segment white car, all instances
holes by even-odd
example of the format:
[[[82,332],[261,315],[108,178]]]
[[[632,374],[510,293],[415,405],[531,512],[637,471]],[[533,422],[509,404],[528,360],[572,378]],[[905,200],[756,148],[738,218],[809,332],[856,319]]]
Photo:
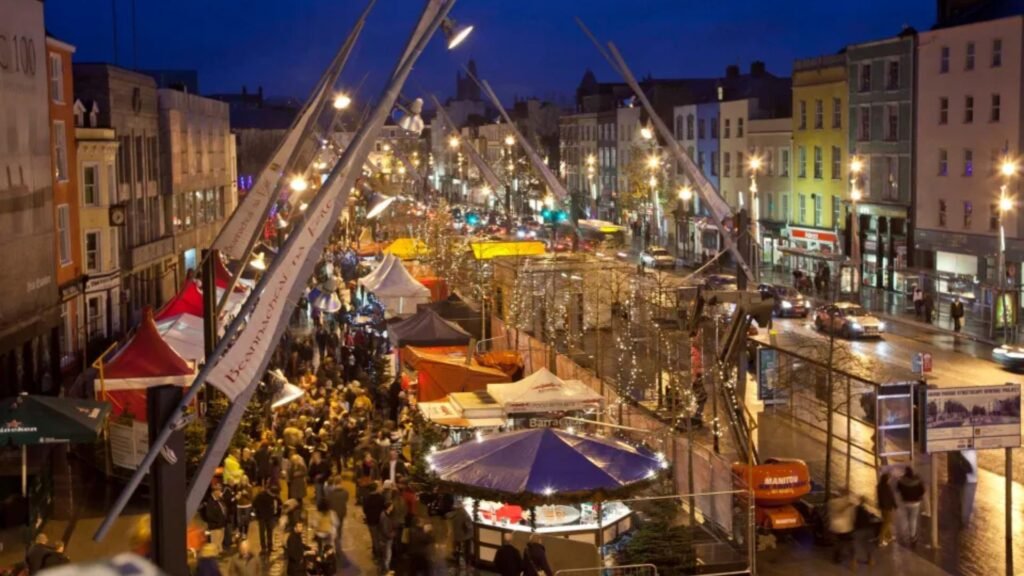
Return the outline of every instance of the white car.
[[[885,330],[885,323],[867,311],[858,304],[846,302],[841,302],[834,304],[822,306],[815,311],[814,324],[817,329],[826,332],[832,332],[848,339],[867,337],[880,338]]]
[[[651,247],[640,253],[640,261],[644,266],[657,269],[664,268],[675,268],[675,259],[665,248],[657,247]]]

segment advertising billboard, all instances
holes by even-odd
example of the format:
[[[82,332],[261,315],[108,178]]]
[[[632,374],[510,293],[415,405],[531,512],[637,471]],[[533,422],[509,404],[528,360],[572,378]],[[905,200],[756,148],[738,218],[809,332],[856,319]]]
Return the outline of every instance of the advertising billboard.
[[[1019,447],[1021,443],[1021,395],[1020,384],[1008,384],[996,386],[957,388],[928,388],[925,421],[925,435],[926,451],[930,453],[956,450]]]

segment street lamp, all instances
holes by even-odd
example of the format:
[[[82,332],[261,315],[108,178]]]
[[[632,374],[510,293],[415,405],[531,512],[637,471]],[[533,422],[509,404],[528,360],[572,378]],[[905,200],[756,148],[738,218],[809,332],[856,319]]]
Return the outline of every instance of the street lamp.
[[[690,240],[691,236],[689,223],[690,219],[690,203],[693,197],[693,192],[689,185],[684,184],[680,189],[678,193],[678,197],[682,205],[681,208],[684,212],[683,233],[684,242],[683,243],[683,250],[684,254],[688,259],[690,256]]]
[[[861,261],[861,250],[859,232],[859,215],[857,203],[862,199],[862,192],[858,187],[860,175],[864,167],[863,162],[858,156],[854,156],[849,164],[851,189],[850,193],[851,211],[852,211],[850,228],[851,250],[851,259],[854,265],[853,289],[859,293],[862,268]]]
[[[1000,167],[1000,171],[1004,178],[1004,182],[1001,186],[999,200],[997,205],[999,218],[999,248],[997,256],[997,279],[998,285],[997,296],[999,303],[1002,307],[1003,321],[1003,328],[1005,332],[1009,327],[1007,310],[1008,306],[1004,296],[1006,285],[1006,267],[1005,256],[1006,246],[1004,216],[1014,208],[1014,200],[1008,193],[1009,181],[1017,172],[1017,164],[1012,160],[1006,157]]]
[[[450,148],[453,150],[457,149],[460,143],[460,141],[458,137],[454,135],[452,135],[449,139],[448,143]]]
[[[651,140],[653,137],[653,132],[650,127],[645,125],[645,126],[641,127],[640,132],[641,138],[645,140]]]
[[[748,164],[750,175],[750,212],[751,262],[753,269],[755,279],[759,279],[760,258],[758,251],[761,245],[760,226],[760,210],[757,183],[757,174],[762,165],[762,159],[755,155],[750,157]]]
[[[473,26],[469,25],[458,25],[454,19],[447,17],[442,21],[442,30],[446,38],[448,50],[452,50],[464,41],[473,30]]]
[[[308,189],[308,182],[301,176],[296,175],[290,180],[289,185],[290,189],[295,192],[299,193],[303,192]]]
[[[351,98],[343,92],[336,95],[333,101],[333,108],[340,110],[347,109],[351,103]]]
[[[511,134],[509,134],[505,136],[504,140],[504,144],[509,147],[510,147],[514,146],[515,142],[515,137]]]

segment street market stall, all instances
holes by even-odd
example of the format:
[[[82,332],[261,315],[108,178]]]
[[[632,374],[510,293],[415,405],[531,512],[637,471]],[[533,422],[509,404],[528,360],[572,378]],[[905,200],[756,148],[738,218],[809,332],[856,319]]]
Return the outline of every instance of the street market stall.
[[[577,380],[563,380],[551,372],[546,368],[542,367],[531,375],[514,383],[492,384],[487,385],[487,392],[501,406],[505,417],[515,420],[515,428],[545,426],[565,415],[582,415],[600,412],[603,408],[604,400],[602,396]]]
[[[477,561],[491,563],[505,533],[534,533],[590,544],[599,548],[629,531],[633,525],[632,511],[618,500],[634,493],[656,477],[667,465],[663,459],[646,451],[612,439],[573,434],[563,430],[541,428],[490,435],[429,455],[427,462],[441,488],[464,497],[461,504],[474,519],[474,548]]]
[[[402,355],[404,364],[408,366],[414,374],[415,381],[409,383],[416,388],[416,396],[420,402],[438,401],[453,393],[460,392],[470,392],[486,390],[488,384],[507,381],[509,377],[507,373],[495,368],[484,366],[472,359],[467,362],[465,354],[452,356],[444,354],[432,353],[423,349],[410,346],[403,349]]]
[[[454,292],[444,300],[418,305],[417,310],[428,309],[432,310],[445,319],[457,324],[479,341],[483,339],[483,318],[480,310],[468,304]]]
[[[397,258],[393,258],[389,264],[383,264],[368,277],[361,278],[358,283],[374,295],[387,311],[399,315],[412,313],[418,304],[430,302],[431,291],[414,279]]]
[[[410,238],[398,238],[383,250],[385,254],[391,254],[403,260],[414,260],[422,257],[427,254],[427,245],[421,240]]]

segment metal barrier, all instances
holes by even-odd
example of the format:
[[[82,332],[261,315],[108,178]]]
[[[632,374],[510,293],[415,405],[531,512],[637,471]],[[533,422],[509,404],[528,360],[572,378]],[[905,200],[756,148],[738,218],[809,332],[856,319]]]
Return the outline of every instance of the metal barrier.
[[[657,568],[652,564],[635,564],[637,565],[618,566],[599,568],[567,569],[555,571],[555,576],[658,576]]]

